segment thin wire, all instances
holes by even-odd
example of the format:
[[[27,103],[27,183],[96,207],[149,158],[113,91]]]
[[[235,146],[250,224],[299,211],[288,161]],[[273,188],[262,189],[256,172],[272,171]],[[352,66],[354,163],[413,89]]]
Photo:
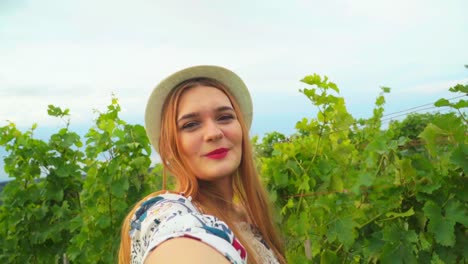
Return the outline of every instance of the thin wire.
[[[427,110],[439,108],[439,109],[442,107],[438,107],[432,106],[433,107],[428,107],[424,108],[409,112],[410,113],[405,113],[391,117],[385,118],[383,118],[379,121],[383,122],[388,120],[392,120],[393,118],[402,116],[406,116],[410,114],[419,112]],[[445,108],[444,106],[443,108]]]
[[[435,112],[440,112],[443,110],[447,111],[447,109],[450,110],[448,107],[440,107],[434,106],[434,105],[436,101],[435,102],[424,104],[419,106],[413,107],[395,112],[389,114],[383,115],[381,119],[380,118],[381,124],[388,122],[387,121],[391,122],[394,118],[402,116],[406,116],[410,114],[432,109],[441,109],[441,111],[432,111]],[[347,130],[350,127],[342,127],[344,128],[337,129],[324,134],[326,136]],[[463,97],[468,96],[468,95],[459,95],[461,96],[457,96],[447,99],[449,101]],[[357,123],[359,122],[355,122],[350,125],[358,125],[358,127],[364,127],[365,125],[366,124],[361,125]],[[394,115],[400,113],[402,113],[407,111],[408,113],[397,115],[398,116],[389,117],[387,116]],[[423,108],[421,109],[417,109],[426,106],[430,106],[428,105],[433,105],[430,107]],[[408,112],[409,110],[414,110],[414,111]],[[388,118],[383,118],[383,117],[387,117]]]
[[[423,113],[445,113],[450,111],[453,110],[448,107],[437,107],[440,109],[438,110],[437,110],[426,112]],[[398,121],[404,119],[402,118],[398,119],[394,119],[390,118],[391,119],[386,119],[382,121],[382,125],[391,123],[393,121]],[[409,113],[409,114],[413,113],[417,113],[417,111]]]
[[[436,102],[431,102],[433,103],[429,103],[422,105],[410,108],[403,110],[402,110],[395,112],[384,115],[381,117],[386,117],[391,115],[400,113],[415,109],[426,106],[430,105],[434,106],[434,103]],[[448,101],[459,98],[466,96],[468,95],[459,95],[461,96],[457,96],[447,99]]]

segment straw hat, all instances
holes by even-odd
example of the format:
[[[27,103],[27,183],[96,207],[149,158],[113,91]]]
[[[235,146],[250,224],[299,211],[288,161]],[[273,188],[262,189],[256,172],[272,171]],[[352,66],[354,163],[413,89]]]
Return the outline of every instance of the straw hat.
[[[253,114],[252,109],[252,102],[250,94],[245,84],[239,76],[233,72],[222,67],[209,65],[200,65],[186,68],[174,73],[163,80],[155,87],[151,94],[147,103],[145,114],[145,124],[148,137],[155,150],[159,153],[159,141],[161,124],[162,108],[167,96],[171,93],[171,91],[181,83],[189,79],[202,77],[214,79],[222,83],[228,91],[235,99],[239,105],[248,130],[250,128]]]

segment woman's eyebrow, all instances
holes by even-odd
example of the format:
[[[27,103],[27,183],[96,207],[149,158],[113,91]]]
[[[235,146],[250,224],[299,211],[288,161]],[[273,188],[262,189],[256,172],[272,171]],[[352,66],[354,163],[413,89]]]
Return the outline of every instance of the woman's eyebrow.
[[[234,109],[230,106],[221,106],[220,108],[219,106],[216,110],[216,112],[220,112],[230,110],[230,111],[234,111]]]
[[[200,114],[195,112],[191,112],[193,113],[189,113],[182,116],[177,120],[177,124],[178,123],[184,120],[189,119],[195,118],[200,116]],[[216,107],[215,112],[231,111],[234,111],[234,109],[230,106],[221,106],[217,108]]]
[[[177,121],[178,124],[180,122],[187,119],[191,119],[199,116],[199,114],[197,113],[190,113],[186,114],[180,117]]]

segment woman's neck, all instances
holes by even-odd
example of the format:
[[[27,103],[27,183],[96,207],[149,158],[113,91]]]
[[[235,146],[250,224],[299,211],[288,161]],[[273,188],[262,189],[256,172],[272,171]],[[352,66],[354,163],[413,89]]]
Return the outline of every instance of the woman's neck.
[[[245,210],[239,205],[234,204],[233,199],[233,190],[232,177],[228,177],[215,181],[199,181],[199,189],[201,194],[197,200],[205,213],[214,214],[220,218],[219,214],[225,217],[228,217],[236,222],[241,221],[247,221]]]
[[[222,200],[230,202],[232,202],[233,198],[233,190],[232,177],[226,177],[224,178],[214,182],[214,186],[216,187],[220,194],[222,198]]]
[[[225,203],[232,203],[233,197],[233,188],[232,177],[226,177],[213,181],[198,181],[199,189],[201,193],[209,194],[210,198],[215,201]]]

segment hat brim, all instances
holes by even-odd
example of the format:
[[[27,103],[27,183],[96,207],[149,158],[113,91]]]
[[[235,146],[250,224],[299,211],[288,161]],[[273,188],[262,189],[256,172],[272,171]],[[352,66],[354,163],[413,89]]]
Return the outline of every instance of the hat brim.
[[[184,81],[194,78],[198,78],[202,77],[214,79],[222,83],[228,91],[235,99],[239,105],[243,118],[248,129],[250,129],[253,113],[252,108],[252,100],[249,92],[245,84],[239,76],[233,72],[223,67],[208,65],[201,65],[187,68],[179,71],[169,76],[160,82],[153,90],[148,100],[145,113],[145,123],[147,135],[154,149],[159,153],[159,143],[161,123],[162,111],[163,105],[167,97],[175,87]]]

